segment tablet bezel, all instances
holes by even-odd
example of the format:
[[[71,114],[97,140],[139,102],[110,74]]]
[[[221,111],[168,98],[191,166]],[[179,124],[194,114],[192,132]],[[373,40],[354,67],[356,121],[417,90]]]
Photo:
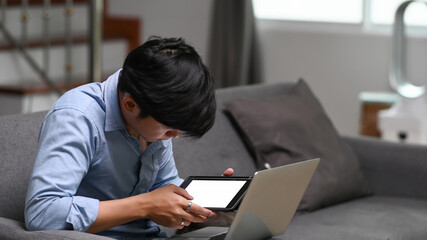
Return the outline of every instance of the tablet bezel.
[[[236,210],[239,205],[239,204],[247,190],[249,186],[252,179],[252,176],[189,176],[180,186],[180,187],[185,189],[193,180],[204,180],[225,181],[243,181],[241,180],[247,181],[228,204],[225,208],[209,207],[202,206],[213,211],[232,211]]]

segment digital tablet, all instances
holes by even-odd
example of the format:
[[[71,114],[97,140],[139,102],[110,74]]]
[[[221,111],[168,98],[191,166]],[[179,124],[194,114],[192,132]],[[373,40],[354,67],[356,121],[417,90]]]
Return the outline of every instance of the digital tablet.
[[[203,207],[216,211],[231,211],[237,208],[249,185],[252,177],[241,177],[207,176],[190,176],[180,185],[194,198],[193,202]]]

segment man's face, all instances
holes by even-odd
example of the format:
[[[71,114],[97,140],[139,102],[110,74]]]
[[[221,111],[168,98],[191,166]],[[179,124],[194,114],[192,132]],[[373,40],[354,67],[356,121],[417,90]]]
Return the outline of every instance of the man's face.
[[[171,138],[176,138],[180,136],[181,131],[176,129],[172,129],[160,123],[150,116],[140,119],[138,115],[136,118],[130,119],[127,122],[128,126],[147,142],[153,142],[161,140],[167,140]]]
[[[170,128],[160,123],[150,116],[143,118],[139,118],[140,110],[138,106],[134,100],[130,95],[126,93],[122,94],[120,92],[119,97],[121,112],[127,129],[130,133],[136,137],[142,137],[145,141],[149,142],[153,142],[161,140],[167,140],[171,138],[175,138],[180,137],[181,131],[177,129]]]

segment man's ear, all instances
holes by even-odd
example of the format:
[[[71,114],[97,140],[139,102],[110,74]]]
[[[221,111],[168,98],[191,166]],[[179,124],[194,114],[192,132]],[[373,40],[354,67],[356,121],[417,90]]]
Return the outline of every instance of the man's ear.
[[[128,112],[130,114],[134,115],[138,115],[139,113],[139,108],[136,102],[130,94],[127,93],[126,92],[121,100],[121,103],[124,111]]]

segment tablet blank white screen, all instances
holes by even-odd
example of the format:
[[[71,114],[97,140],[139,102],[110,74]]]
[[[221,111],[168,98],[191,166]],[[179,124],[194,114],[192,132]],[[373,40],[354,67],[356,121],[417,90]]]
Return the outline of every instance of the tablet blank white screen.
[[[193,202],[203,207],[218,208],[225,208],[244,185],[247,181],[232,180],[234,181],[226,181],[204,180],[194,180],[186,187],[186,191],[194,198]]]

